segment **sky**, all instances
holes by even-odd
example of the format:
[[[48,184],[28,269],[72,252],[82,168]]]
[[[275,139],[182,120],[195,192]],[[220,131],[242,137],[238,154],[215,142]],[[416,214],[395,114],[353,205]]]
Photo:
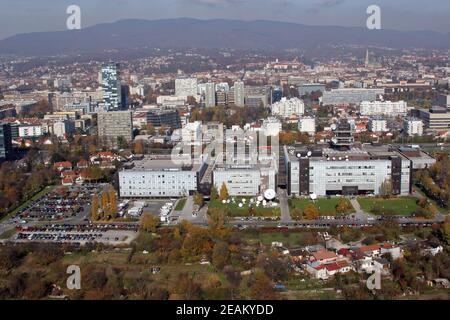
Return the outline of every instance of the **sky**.
[[[244,20],[255,20],[262,19],[300,23],[310,25],[366,26],[367,15],[366,10],[369,5],[378,5],[381,9],[381,21],[383,29],[390,29],[414,31],[419,30],[430,30],[442,32],[450,32],[450,0],[445,0],[0,0],[0,39],[6,38],[15,34],[42,31],[65,30],[67,17],[66,8],[70,5],[78,5],[81,9],[81,18],[82,28],[101,23],[113,22],[118,20],[133,18],[154,20],[159,19],[185,17],[204,19],[222,18]]]

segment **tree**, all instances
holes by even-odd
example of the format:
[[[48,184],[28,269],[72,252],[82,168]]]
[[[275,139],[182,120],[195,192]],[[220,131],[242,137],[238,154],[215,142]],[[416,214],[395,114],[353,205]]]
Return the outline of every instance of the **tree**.
[[[344,214],[349,212],[351,210],[349,201],[345,199],[341,198],[341,200],[340,198],[336,207],[336,212],[340,214]]]
[[[91,212],[91,218],[93,221],[97,221],[99,220],[99,216],[98,212],[99,208],[98,207],[98,197],[95,193],[92,197]]]
[[[200,206],[198,207],[202,207],[204,203],[204,200],[203,195],[198,192],[196,192],[194,196],[194,204]]]
[[[109,214],[113,219],[116,218],[118,213],[117,196],[116,192],[112,186],[111,186],[108,192],[109,200]]]
[[[221,187],[220,192],[219,198],[221,201],[226,200],[230,197],[229,196],[228,190],[225,183],[223,183]]]
[[[225,211],[219,208],[209,208],[207,213],[209,230],[212,238],[217,238],[222,239],[226,237],[229,233],[230,232],[229,228],[226,227],[226,219],[227,215]]]
[[[251,298],[255,300],[275,300],[276,296],[273,285],[271,281],[265,273],[259,270],[254,273],[251,283],[250,290]]]
[[[118,138],[117,136],[117,147],[120,149],[128,149],[129,146],[127,141],[123,136],[119,136]]]
[[[101,219],[105,219],[108,217],[109,213],[108,194],[104,191],[103,190],[100,197],[101,211],[102,213],[100,217]]]
[[[153,135],[157,132],[156,131],[154,127],[151,123],[150,123],[146,125],[146,130],[148,135]]]
[[[388,197],[392,196],[392,184],[391,179],[387,179],[381,184],[380,188],[379,193],[382,197],[386,198],[390,198]]]
[[[211,200],[217,200],[218,198],[219,197],[217,188],[214,186],[212,186],[211,189],[211,194],[210,196]]]
[[[134,144],[134,153],[140,155],[142,155],[144,152],[144,148],[143,141],[141,140],[137,140]]]
[[[145,231],[146,232],[152,232],[152,233],[156,232],[157,228],[159,224],[159,220],[154,216],[150,214],[146,213],[147,214],[144,214],[141,220],[140,225],[141,230]]]
[[[309,220],[313,220],[318,218],[319,216],[319,211],[317,208],[314,204],[310,203],[311,204],[306,205],[305,209],[304,207],[303,215],[305,219]]]
[[[229,258],[229,251],[228,244],[225,242],[220,242],[216,244],[215,245],[213,251],[212,258],[212,262],[215,267],[220,270],[221,270],[227,265]]]

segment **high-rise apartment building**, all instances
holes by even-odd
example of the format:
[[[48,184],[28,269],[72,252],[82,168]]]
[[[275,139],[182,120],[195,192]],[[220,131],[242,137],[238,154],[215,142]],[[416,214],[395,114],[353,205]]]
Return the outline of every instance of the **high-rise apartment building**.
[[[205,106],[208,107],[214,107],[216,104],[215,86],[214,83],[206,83],[205,90]]]
[[[175,95],[178,96],[189,96],[196,97],[198,89],[197,88],[197,78],[179,78],[175,80]]]
[[[0,124],[0,161],[5,160],[9,158],[12,152],[12,139],[11,128],[10,124],[5,123],[1,123],[3,124]]]
[[[245,89],[244,82],[235,82],[234,85],[234,103],[236,106],[243,107],[245,104]]]

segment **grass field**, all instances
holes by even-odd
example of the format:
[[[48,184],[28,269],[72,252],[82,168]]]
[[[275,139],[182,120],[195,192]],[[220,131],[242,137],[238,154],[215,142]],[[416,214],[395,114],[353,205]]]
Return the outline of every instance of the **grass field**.
[[[177,203],[177,205],[176,205],[174,210],[177,211],[181,211],[183,210],[187,200],[186,198],[182,198],[184,199],[180,199]]]
[[[249,210],[248,199],[247,197],[247,202],[241,209],[238,204],[242,198],[236,198],[236,203],[224,204],[219,200],[214,200],[210,201],[208,206],[211,208],[218,208],[222,209],[227,210],[229,216],[234,217],[240,217],[255,216],[268,217],[279,216],[281,215],[279,207],[269,208],[257,207],[253,206],[254,209],[252,215]]]
[[[403,198],[394,198],[390,199],[378,198],[358,198],[358,201],[364,211],[369,213],[373,211],[372,210],[375,204],[380,204],[383,209],[395,212],[396,215],[409,216],[417,210],[418,206],[416,202],[417,200],[416,198],[408,197]]]
[[[338,205],[340,198],[320,198],[314,201],[307,199],[290,199],[290,208],[292,209],[296,208],[303,212],[304,208],[311,203],[315,205],[319,209],[320,215],[325,216],[333,216],[337,214],[336,210],[336,206]],[[345,199],[349,205],[353,209],[349,213],[355,212],[349,200]]]
[[[261,232],[255,233],[251,231],[243,232],[244,239],[251,243],[260,242],[266,246],[270,246],[274,242],[282,242],[284,246],[291,247],[296,247],[303,246],[315,243],[314,233],[309,231],[294,232],[278,233],[280,232],[272,233],[265,233]]]

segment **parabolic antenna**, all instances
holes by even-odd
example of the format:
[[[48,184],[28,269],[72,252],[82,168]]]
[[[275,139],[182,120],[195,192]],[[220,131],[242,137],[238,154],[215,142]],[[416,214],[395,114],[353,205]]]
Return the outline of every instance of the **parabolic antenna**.
[[[271,189],[267,189],[264,193],[264,198],[269,201],[273,200],[276,196],[276,194],[275,190]]]
[[[332,124],[331,127],[331,128],[334,132],[337,128],[337,125],[336,124]]]

